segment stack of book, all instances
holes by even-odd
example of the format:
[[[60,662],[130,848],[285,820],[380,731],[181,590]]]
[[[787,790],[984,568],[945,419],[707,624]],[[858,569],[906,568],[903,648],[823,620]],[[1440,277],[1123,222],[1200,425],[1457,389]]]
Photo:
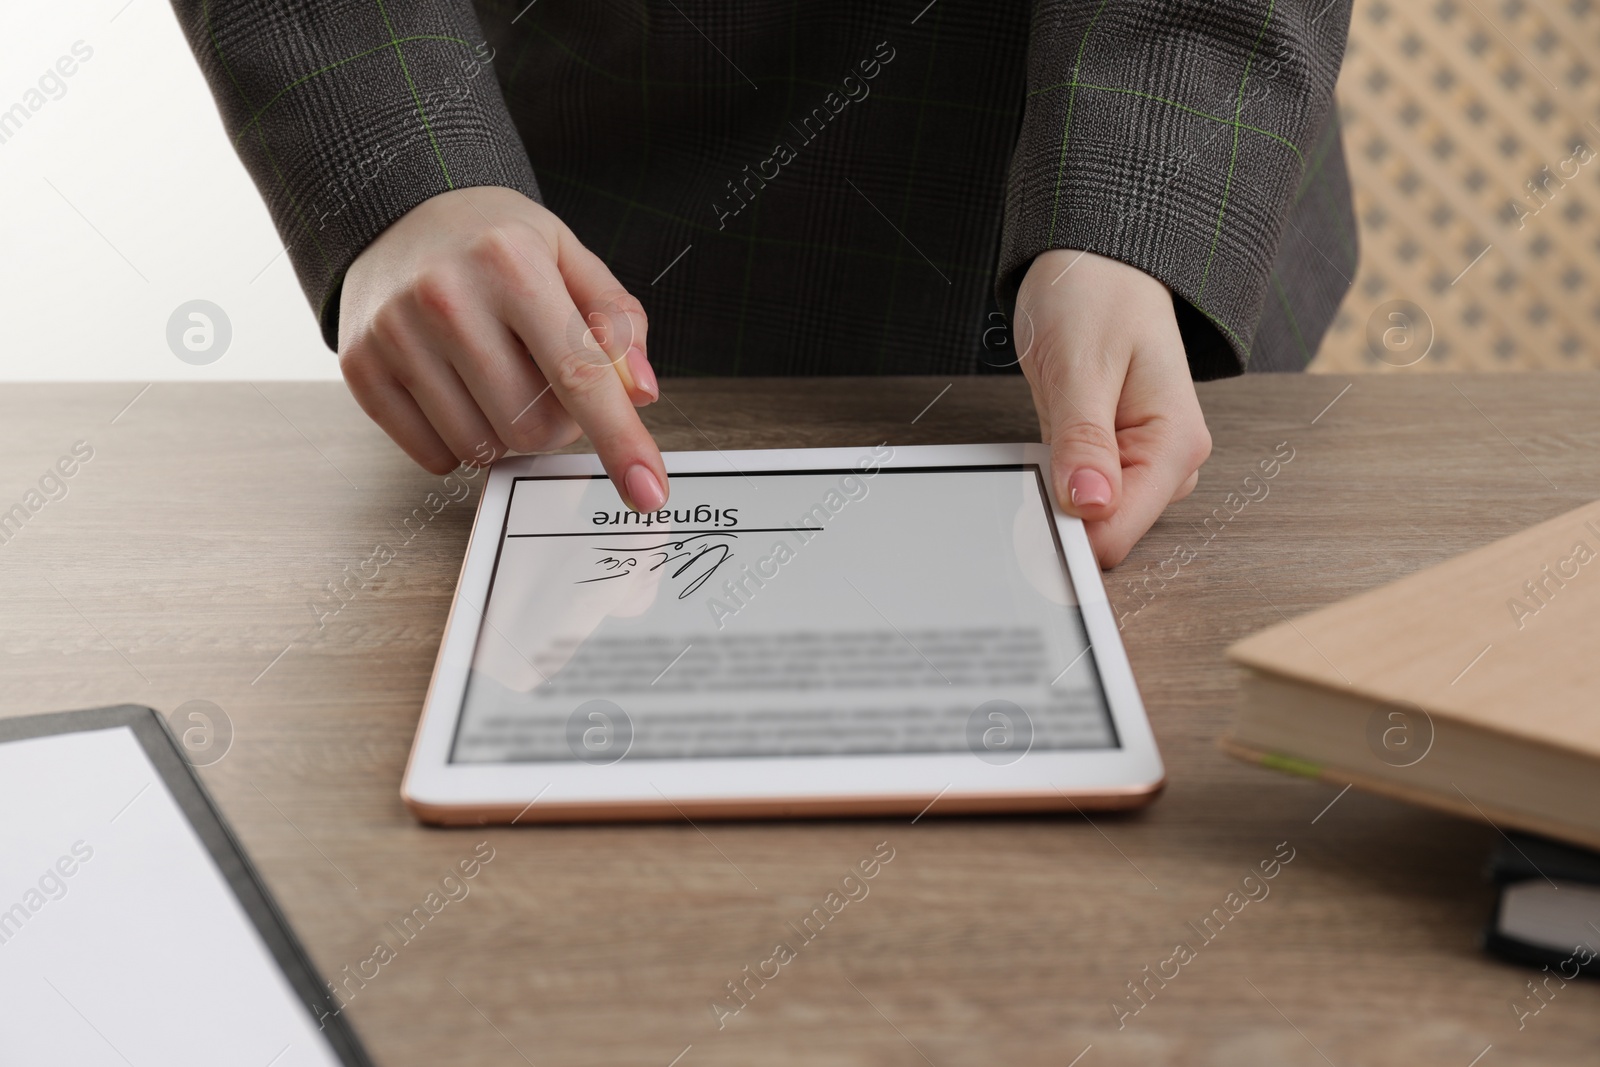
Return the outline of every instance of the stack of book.
[[[1518,960],[1552,964],[1588,952],[1587,971],[1600,951],[1600,855],[1600,781],[1600,506],[1597,502],[1411,576],[1254,635],[1228,650],[1244,671],[1237,727],[1222,743],[1232,755],[1278,769],[1314,776],[1490,823],[1507,835],[1491,867],[1502,894],[1485,943],[1491,950]]]

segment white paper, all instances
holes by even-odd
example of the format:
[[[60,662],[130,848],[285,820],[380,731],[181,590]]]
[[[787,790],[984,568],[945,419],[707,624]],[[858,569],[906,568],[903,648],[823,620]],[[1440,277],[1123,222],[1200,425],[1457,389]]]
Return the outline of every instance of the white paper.
[[[129,727],[39,737],[0,744],[0,1060],[7,1067],[125,1067],[129,1064],[168,1067],[339,1067],[336,1057]]]

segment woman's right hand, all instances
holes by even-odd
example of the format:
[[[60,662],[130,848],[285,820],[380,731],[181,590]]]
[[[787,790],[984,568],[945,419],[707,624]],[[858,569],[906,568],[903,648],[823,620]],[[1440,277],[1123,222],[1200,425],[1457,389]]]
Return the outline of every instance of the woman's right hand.
[[[642,306],[555,215],[513,189],[481,186],[442,193],[417,206],[383,232],[350,266],[340,295],[339,356],[343,376],[359,404],[409,456],[428,470],[442,475],[461,462],[480,464],[508,452],[553,451],[586,434],[623,499],[639,512],[660,510],[669,490],[661,453],[634,409],[660,397],[646,353],[647,320]]]

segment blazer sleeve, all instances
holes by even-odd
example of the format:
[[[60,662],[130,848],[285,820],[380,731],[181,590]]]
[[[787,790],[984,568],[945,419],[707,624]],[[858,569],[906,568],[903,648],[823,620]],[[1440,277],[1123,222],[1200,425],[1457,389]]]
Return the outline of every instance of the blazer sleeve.
[[[1195,379],[1225,376],[1243,371],[1268,291],[1271,267],[1314,140],[1329,118],[1349,22],[1350,0],[1035,0],[1028,48],[1026,104],[1008,181],[996,288],[1001,307],[1012,310],[1023,273],[1036,255],[1050,249],[1084,249],[1133,265],[1170,287]]]
[[[540,199],[531,165],[501,96],[493,68],[508,61],[488,47],[469,0],[427,0],[420,2],[321,0],[289,5],[258,0],[172,0],[177,16],[220,111],[228,135],[265,202],[331,349],[337,346],[339,295],[344,275],[357,255],[388,226],[429,197],[466,186],[506,186]]]

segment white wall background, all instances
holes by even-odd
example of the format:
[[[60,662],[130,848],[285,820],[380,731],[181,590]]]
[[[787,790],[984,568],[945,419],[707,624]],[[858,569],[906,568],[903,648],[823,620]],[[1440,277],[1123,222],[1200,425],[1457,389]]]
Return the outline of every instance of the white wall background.
[[[80,40],[93,50],[55,99],[49,98],[0,144],[0,380],[246,380],[339,378],[337,362],[324,345],[264,207],[230,145],[168,0],[6,0],[0,7],[0,113],[27,101],[43,75]],[[216,362],[196,366],[178,359],[167,344],[167,321],[178,306],[198,298],[221,306],[231,322],[232,341]]]

